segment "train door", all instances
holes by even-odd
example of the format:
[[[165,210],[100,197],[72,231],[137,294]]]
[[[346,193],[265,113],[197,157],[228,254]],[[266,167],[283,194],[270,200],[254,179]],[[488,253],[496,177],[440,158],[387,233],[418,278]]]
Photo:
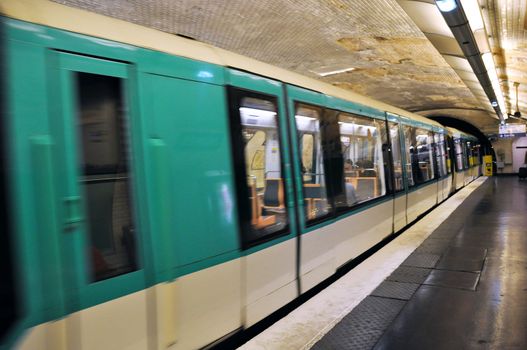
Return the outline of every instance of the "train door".
[[[334,203],[330,188],[332,184],[327,171],[330,166],[328,147],[328,134],[331,128],[330,124],[326,119],[324,105],[327,99],[323,94],[288,85],[286,90],[291,134],[292,161],[295,177],[297,212],[301,237],[298,246],[299,262],[298,271],[301,293],[305,292],[334,273],[336,269],[334,249],[336,244],[325,231],[325,227],[334,216]],[[351,164],[348,171],[352,171]]]
[[[236,216],[233,206],[235,196],[223,68],[203,62],[197,62],[178,57],[165,57],[167,65],[159,64],[143,68],[138,77],[142,120],[145,124],[144,134],[148,135],[145,168],[147,183],[147,197],[150,221],[155,285],[149,289],[155,297],[156,315],[159,344],[175,344],[174,349],[191,349],[200,348],[241,327],[241,264]]]
[[[457,182],[457,173],[456,169],[457,164],[456,161],[457,161],[456,157],[455,148],[453,140],[453,137],[449,135],[446,135],[446,144],[448,156],[448,167],[451,178],[451,185],[450,189],[449,194],[455,192],[457,188],[456,184]]]
[[[298,295],[296,272],[297,261],[296,218],[288,142],[287,119],[283,97],[283,85],[275,81],[232,69],[228,71],[229,99],[233,160],[237,194],[237,204],[240,226],[243,255],[242,275],[245,281],[245,300],[244,311],[245,327],[250,326],[292,300]]]
[[[52,106],[52,134],[55,141],[54,155],[57,192],[60,198],[59,217],[61,228],[61,242],[65,290],[66,312],[74,314],[68,318],[69,347],[78,349],[99,348],[147,348],[147,342],[145,278],[140,236],[143,229],[138,198],[140,174],[137,153],[138,126],[134,118],[134,99],[132,91],[133,67],[124,63],[60,52],[50,52],[54,77],[50,82],[50,90]]]
[[[387,113],[388,126],[393,166],[394,192],[393,225],[394,232],[401,230],[407,223],[406,217],[407,197],[406,179],[407,173],[404,171],[406,162],[405,162],[403,129],[400,123],[399,117],[393,114]]]

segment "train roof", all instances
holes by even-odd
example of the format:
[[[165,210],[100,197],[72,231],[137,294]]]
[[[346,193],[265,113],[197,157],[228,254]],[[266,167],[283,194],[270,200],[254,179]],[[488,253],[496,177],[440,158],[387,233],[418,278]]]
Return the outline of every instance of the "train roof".
[[[478,138],[473,135],[465,133],[455,128],[449,127],[447,127],[448,134],[449,134],[454,137],[467,139],[478,140],[476,139]]]
[[[78,33],[101,38],[184,57],[251,72],[263,76],[312,90],[331,96],[372,107],[380,110],[403,116],[412,120],[438,127],[444,129],[442,125],[432,120],[419,115],[329,84],[231,52],[211,45],[106,16],[44,0],[0,0],[0,12],[4,15],[12,18]]]

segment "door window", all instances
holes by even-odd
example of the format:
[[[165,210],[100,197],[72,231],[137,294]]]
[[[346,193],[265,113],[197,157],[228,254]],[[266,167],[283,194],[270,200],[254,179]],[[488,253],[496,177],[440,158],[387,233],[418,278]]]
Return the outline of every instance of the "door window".
[[[324,153],[322,147],[321,114],[322,112],[320,108],[301,104],[297,104],[295,116],[298,140],[298,151],[300,156],[304,199],[305,213],[307,221],[323,217],[329,214],[331,210],[331,205],[328,200],[326,181],[326,177],[324,169]]]
[[[386,125],[384,121],[345,113],[339,113],[338,119],[340,138],[340,147],[343,163],[342,169],[344,181],[344,188],[343,195],[337,196],[336,201],[336,207],[347,207],[385,195],[386,191],[385,172],[382,146],[386,141]]]
[[[276,99],[254,93],[231,90],[235,100],[231,100],[231,104],[233,139],[233,151],[236,163],[244,169],[235,169],[239,178],[238,192],[240,220],[242,221],[242,232],[245,245],[250,245],[285,232],[288,224],[288,218],[286,206],[284,173],[282,169],[282,162],[278,113]]]
[[[388,122],[391,144],[391,148],[393,163],[394,183],[396,192],[404,189],[403,178],[402,154],[401,150],[400,137],[400,133],[399,124],[392,122]]]
[[[78,97],[78,124],[80,140],[79,159],[80,187],[84,193],[88,240],[88,258],[91,268],[91,281],[98,281],[137,270],[135,221],[131,209],[131,194],[129,176],[129,160],[130,156],[126,115],[126,106],[123,97],[122,79],[114,77],[85,73],[75,73]]]

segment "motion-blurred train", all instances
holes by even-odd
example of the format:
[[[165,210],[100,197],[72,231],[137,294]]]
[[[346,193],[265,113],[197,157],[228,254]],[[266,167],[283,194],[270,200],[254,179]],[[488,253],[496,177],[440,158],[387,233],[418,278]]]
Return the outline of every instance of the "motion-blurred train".
[[[189,349],[207,346],[255,324],[329,277],[341,267],[416,219],[481,174],[478,139],[425,118],[341,89],[198,42],[44,0],[1,1],[2,65],[1,252],[0,347],[27,349]]]

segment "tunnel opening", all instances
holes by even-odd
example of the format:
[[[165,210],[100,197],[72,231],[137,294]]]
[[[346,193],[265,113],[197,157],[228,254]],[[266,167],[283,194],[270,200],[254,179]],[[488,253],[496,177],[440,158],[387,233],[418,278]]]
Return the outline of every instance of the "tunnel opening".
[[[456,118],[443,116],[427,116],[427,118],[434,120],[443,125],[449,127],[455,128],[461,131],[472,135],[477,137],[481,145],[482,153],[484,155],[493,155],[493,161],[495,161],[495,156],[493,148],[491,143],[489,140],[477,127],[470,123]]]

